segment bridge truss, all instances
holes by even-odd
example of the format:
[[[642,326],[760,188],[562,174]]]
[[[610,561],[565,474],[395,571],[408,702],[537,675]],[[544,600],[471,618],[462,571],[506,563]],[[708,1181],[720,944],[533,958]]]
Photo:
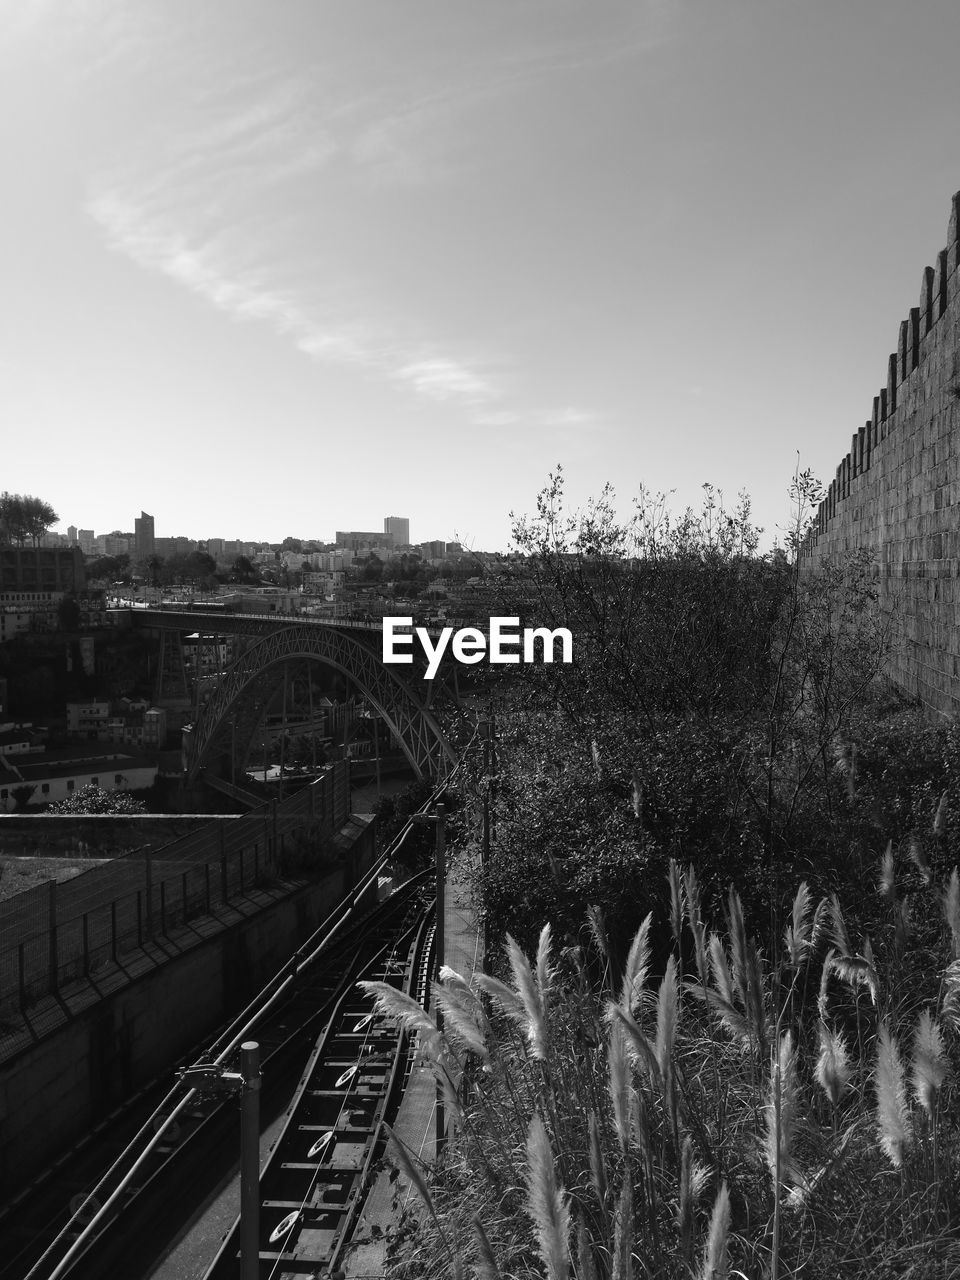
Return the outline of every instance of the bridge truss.
[[[201,767],[221,750],[243,760],[282,676],[285,663],[315,661],[338,671],[357,687],[386,723],[418,777],[441,776],[456,757],[430,709],[441,681],[421,682],[415,668],[401,667],[406,679],[394,668],[385,664],[365,633],[342,628],[289,624],[262,631],[225,673],[198,716],[186,743],[186,769],[189,780],[195,779]],[[418,685],[427,691],[423,696],[417,691]]]

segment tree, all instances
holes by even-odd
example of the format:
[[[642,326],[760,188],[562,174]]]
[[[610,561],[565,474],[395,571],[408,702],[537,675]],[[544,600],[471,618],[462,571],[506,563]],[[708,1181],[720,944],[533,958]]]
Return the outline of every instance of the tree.
[[[50,804],[47,810],[48,814],[78,815],[91,814],[139,814],[147,812],[145,805],[127,792],[121,791],[110,791],[91,783],[80,788],[64,800]]]
[[[663,497],[641,490],[626,521],[617,516],[610,486],[581,513],[564,508],[562,472],[558,471],[538,497],[536,516],[515,520],[514,538],[521,556],[500,562],[497,612],[537,627],[567,627],[573,635],[573,662],[500,668],[509,684],[499,721],[504,739],[519,744],[500,753],[510,772],[500,778],[493,802],[502,845],[515,846],[531,895],[555,893],[557,869],[575,865],[576,845],[548,815],[581,812],[584,789],[595,789],[591,812],[605,843],[624,813],[633,814],[637,831],[618,846],[615,861],[627,869],[631,840],[644,859],[693,861],[708,893],[718,894],[735,878],[756,915],[769,912],[773,940],[779,936],[780,885],[798,876],[826,889],[855,874],[839,851],[850,848],[850,811],[834,761],[838,744],[852,741],[857,710],[882,666],[889,643],[889,621],[878,613],[871,566],[859,556],[810,576],[802,571],[795,551],[810,511],[816,508],[816,484],[808,474],[794,477],[796,526],[787,548],[761,553],[746,497],[729,511],[716,491],[705,485],[702,508],[673,518]],[[521,749],[538,724],[536,752]],[[544,782],[529,786],[530,770],[541,772]],[[613,808],[600,823],[603,797]],[[551,798],[546,814],[540,800],[546,790]]]
[[[12,788],[11,795],[15,803],[17,812],[25,812],[28,804],[36,790],[36,786],[25,784]]]
[[[130,583],[130,556],[125,553],[117,556],[101,556],[90,561],[87,565],[87,575],[89,580],[104,580],[111,583],[116,582]]]
[[[52,506],[43,500],[31,495],[14,494],[4,491],[0,498],[0,541],[23,547],[29,537],[36,546],[47,531],[60,518]]]

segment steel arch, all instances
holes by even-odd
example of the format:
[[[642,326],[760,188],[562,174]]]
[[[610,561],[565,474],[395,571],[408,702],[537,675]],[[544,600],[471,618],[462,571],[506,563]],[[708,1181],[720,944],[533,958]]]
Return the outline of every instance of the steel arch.
[[[186,744],[186,770],[189,781],[196,778],[207,752],[251,687],[271,668],[292,660],[314,660],[342,672],[367,697],[392,731],[418,777],[434,776],[457,758],[428,707],[428,699],[422,697],[362,639],[342,628],[288,625],[260,634],[228,669],[200,713]]]

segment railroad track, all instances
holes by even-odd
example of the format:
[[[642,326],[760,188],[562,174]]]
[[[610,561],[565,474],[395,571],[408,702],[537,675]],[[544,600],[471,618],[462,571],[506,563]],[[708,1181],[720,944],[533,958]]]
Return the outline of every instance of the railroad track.
[[[84,1141],[0,1213],[0,1280],[96,1280],[139,1275],[170,1239],[235,1163],[237,1148],[237,1103],[172,1081],[169,1072],[113,1114]],[[405,884],[381,905],[344,924],[350,908],[344,905],[320,928],[339,931],[310,948],[317,934],[218,1039],[191,1059],[232,1067],[241,1040],[255,1038],[261,1046],[262,1118],[265,1123],[280,1113],[322,1030],[369,963],[420,924],[430,896],[427,872]]]
[[[432,908],[389,945],[381,948],[343,989],[325,1030],[317,1042],[292,1099],[283,1129],[260,1176],[259,1265],[260,1280],[293,1280],[335,1273],[347,1245],[386,1141],[384,1125],[394,1119],[408,1074],[413,1048],[394,1020],[374,1014],[372,1000],[356,988],[359,978],[381,980],[423,1000],[426,993],[434,932]],[[240,1280],[241,1223],[238,1219],[206,1274],[205,1280]]]

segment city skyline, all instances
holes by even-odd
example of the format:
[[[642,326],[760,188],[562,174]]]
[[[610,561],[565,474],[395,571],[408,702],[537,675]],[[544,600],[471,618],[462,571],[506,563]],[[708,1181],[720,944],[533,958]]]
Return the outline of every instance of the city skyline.
[[[532,512],[549,472],[562,463],[575,506],[612,481],[624,512],[641,484],[696,505],[704,481],[720,487],[731,504],[745,488],[768,539],[789,521],[788,485],[798,461],[828,483],[884,380],[888,354],[945,237],[944,212],[960,181],[953,54],[960,32],[960,9],[944,0],[851,0],[845,5],[727,0],[707,8],[658,0],[585,6],[566,0],[451,6],[439,0],[332,2],[247,3],[95,0],[71,6],[6,1],[0,50],[1,144],[12,180],[5,204],[8,233],[0,247],[5,294],[0,403],[5,442],[3,488],[44,496],[68,524],[123,529],[135,504],[159,513],[164,530],[242,529],[244,540],[276,542],[358,524],[358,512],[410,510],[424,535],[491,551],[508,546],[511,512]]]

